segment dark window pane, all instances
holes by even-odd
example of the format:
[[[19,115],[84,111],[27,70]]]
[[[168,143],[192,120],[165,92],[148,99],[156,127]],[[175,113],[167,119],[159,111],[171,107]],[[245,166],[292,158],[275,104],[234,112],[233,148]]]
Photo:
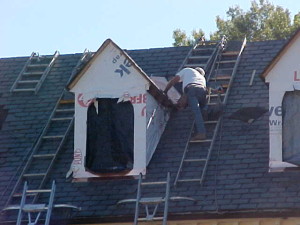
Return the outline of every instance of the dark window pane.
[[[129,102],[116,103],[118,99],[112,99],[104,98],[102,99],[97,99],[98,103],[98,111],[93,103],[89,106],[87,114],[87,143],[86,147],[87,151],[86,156],[86,167],[93,172],[114,172],[132,169],[133,163],[133,152],[134,130],[134,113],[132,104]]]
[[[300,166],[300,91],[292,91],[290,92],[286,92],[283,99],[282,106],[282,118],[283,124],[282,128],[283,150],[283,161],[295,164]]]

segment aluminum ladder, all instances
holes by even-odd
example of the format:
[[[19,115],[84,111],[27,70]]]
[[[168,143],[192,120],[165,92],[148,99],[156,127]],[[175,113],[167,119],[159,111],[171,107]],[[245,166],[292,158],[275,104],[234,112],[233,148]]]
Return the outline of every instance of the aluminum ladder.
[[[201,67],[206,71],[210,68],[213,63],[215,59],[215,57],[218,52],[221,45],[225,43],[225,39],[223,39],[219,42],[215,41],[203,41],[204,39],[202,38],[194,45],[188,53],[186,57],[181,65],[178,70],[179,71],[184,68],[188,67],[192,68]]]
[[[19,74],[16,80],[12,86],[10,90],[10,92],[33,92],[36,94],[39,90],[44,81],[51,69],[55,61],[59,55],[59,51],[56,51],[53,56],[41,56],[37,53],[33,52],[30,57],[25,64],[23,68]]]
[[[28,215],[28,225],[37,225],[41,215],[44,212],[46,212],[45,222],[44,225],[49,225],[50,221],[51,213],[52,213],[54,197],[56,188],[55,181],[54,182],[53,180],[51,189],[28,190],[28,186],[27,182],[25,182],[21,200],[20,207],[19,205],[18,217],[16,225],[21,225],[22,221],[23,213],[27,213]],[[26,204],[26,199],[28,195],[29,194],[33,194],[36,193],[50,193],[49,200],[48,204]],[[32,217],[35,215],[35,218]]]
[[[7,207],[2,210],[5,211],[17,211],[17,216],[18,214],[16,225],[20,225],[23,224],[24,220],[22,220],[24,213],[27,213],[27,219],[28,225],[33,225],[42,224],[37,222],[44,220],[44,225],[49,225],[52,213],[53,208],[62,209],[81,210],[81,208],[73,205],[67,204],[54,204],[54,199],[56,188],[55,181],[52,181],[52,185],[51,189],[40,189],[36,190],[32,189],[28,190],[28,184],[29,183],[25,182],[20,203],[20,204]],[[28,199],[31,195],[35,195],[36,194],[43,194],[46,200],[49,194],[49,199],[48,204],[44,203],[36,203],[34,204],[30,203],[26,203]]]
[[[219,129],[222,119],[222,115],[213,120],[209,119],[205,121],[205,124],[209,138],[197,141],[190,141],[194,128],[194,121],[189,131],[189,135],[178,170],[174,183],[174,187],[180,182],[196,182],[203,183],[213,148],[215,141],[216,141]],[[208,107],[213,107],[221,104],[222,108],[226,105],[232,83],[235,76],[242,52],[246,44],[246,39],[244,39],[243,43],[238,46],[238,50],[234,49],[230,49],[230,45],[226,49],[220,49],[218,54],[216,55],[209,71],[207,79],[209,84],[213,84],[214,88],[222,87],[224,93],[209,94],[208,97],[209,100]],[[198,171],[188,171],[189,168],[194,168]],[[195,178],[195,172],[200,176]]]
[[[33,148],[32,148],[24,166],[13,188],[5,205],[5,207],[15,204],[21,196],[21,183],[26,181],[33,189],[38,190],[42,189],[47,180],[49,174],[60,151],[74,123],[74,96],[64,89],[55,105],[47,122],[35,144]],[[92,56],[91,52],[85,50],[70,76],[69,81],[70,81],[84,63]],[[32,203],[35,203],[39,196],[39,192],[29,195],[27,200],[31,200]],[[35,166],[39,164],[38,169]]]
[[[130,203],[135,203],[135,208],[134,225],[137,225],[139,221],[162,221],[162,224],[165,225],[167,224],[168,210],[169,206],[170,194],[170,173],[167,174],[167,179],[166,181],[154,182],[142,182],[142,174],[139,175],[137,192],[136,199],[128,199],[120,200],[117,204],[117,205],[121,204]],[[165,197],[143,197],[141,196],[145,194],[142,191],[142,187],[146,188],[147,187],[151,187],[156,186],[158,185],[166,185],[165,193]],[[164,204],[164,211],[163,216],[156,216],[158,208],[160,204]],[[140,217],[140,205],[144,206],[145,210],[145,217]],[[186,198],[187,200],[191,200],[192,199]]]
[[[137,194],[135,199],[126,199],[118,201],[117,205],[122,204],[131,203],[135,203],[135,208],[134,225],[137,225],[139,221],[162,221],[162,225],[166,225],[167,223],[169,207],[169,201],[196,201],[194,198],[181,196],[170,196],[170,190],[171,186],[170,179],[170,174],[168,171],[166,181],[162,181],[142,182],[142,174],[139,175],[138,183]],[[153,186],[160,186],[165,184],[165,195],[162,197],[153,197]],[[161,205],[164,204],[164,210],[162,216],[156,216],[159,205]],[[144,206],[145,210],[145,217],[140,217],[140,206]],[[143,191],[142,189],[143,186]]]
[[[135,212],[134,225],[138,225],[138,221],[148,221],[157,220],[161,220],[164,222],[161,224],[166,225],[167,223],[168,209],[170,194],[170,173],[168,173],[167,176],[167,181],[165,182],[160,182],[142,183],[142,176],[140,173],[139,177],[137,193],[136,204]],[[142,197],[142,191],[141,187],[147,185],[156,185],[158,184],[166,184],[166,188],[165,195],[164,197]],[[164,203],[164,210],[163,217],[155,217],[158,207],[161,203]],[[142,219],[139,219],[139,211],[140,205],[144,205],[146,213],[146,217]],[[152,213],[149,212],[149,207],[154,206]]]

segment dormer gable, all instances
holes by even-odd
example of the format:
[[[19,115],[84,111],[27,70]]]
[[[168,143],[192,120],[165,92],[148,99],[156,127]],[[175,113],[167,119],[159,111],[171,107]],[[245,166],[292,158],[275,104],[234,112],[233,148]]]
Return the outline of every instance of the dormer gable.
[[[73,176],[75,179],[84,180],[89,178],[113,176],[130,176],[146,173],[146,168],[151,159],[169,118],[170,107],[174,105],[162,92],[141,68],[120,48],[112,40],[107,39],[102,45],[92,58],[83,68],[71,81],[68,86],[71,92],[75,92],[75,120],[74,147]]]
[[[270,171],[281,171],[287,168],[294,167],[298,167],[300,164],[300,148],[298,147],[300,143],[300,125],[298,121],[300,121],[300,66],[299,62],[300,42],[300,30],[298,30],[290,39],[264,71],[261,76],[269,86],[269,127],[270,149]]]

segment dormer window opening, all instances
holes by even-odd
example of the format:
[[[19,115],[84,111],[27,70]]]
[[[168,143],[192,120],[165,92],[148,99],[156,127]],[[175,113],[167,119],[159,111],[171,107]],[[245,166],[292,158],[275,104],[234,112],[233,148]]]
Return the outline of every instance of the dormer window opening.
[[[101,179],[132,177],[141,174],[146,175],[147,167],[155,151],[170,115],[170,107],[174,105],[166,96],[162,94],[157,86],[143,70],[119,47],[108,38],[82,69],[73,77],[68,86],[69,90],[74,93],[75,97],[74,151],[74,159],[71,166],[74,180],[78,182],[84,182],[98,178]]]
[[[282,106],[282,141],[283,161],[297,165],[300,165],[300,131],[299,133],[300,125],[300,91],[297,90],[293,91],[287,91],[283,97]]]
[[[131,170],[133,167],[133,162],[134,158],[133,154],[134,148],[134,110],[130,101],[120,102],[118,104],[118,98],[98,98],[88,107],[87,114],[87,128],[86,151],[85,167],[91,172],[103,173],[114,172],[118,172],[126,170]]]

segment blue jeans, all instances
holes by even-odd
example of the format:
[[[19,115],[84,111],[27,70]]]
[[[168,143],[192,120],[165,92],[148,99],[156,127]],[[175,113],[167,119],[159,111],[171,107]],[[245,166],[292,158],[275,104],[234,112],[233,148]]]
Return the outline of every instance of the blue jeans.
[[[204,122],[201,110],[205,107],[206,107],[206,88],[200,85],[194,84],[189,84],[184,88],[184,92],[186,93],[188,100],[188,105],[194,113],[196,130],[197,133],[206,133],[206,128],[205,130]]]

